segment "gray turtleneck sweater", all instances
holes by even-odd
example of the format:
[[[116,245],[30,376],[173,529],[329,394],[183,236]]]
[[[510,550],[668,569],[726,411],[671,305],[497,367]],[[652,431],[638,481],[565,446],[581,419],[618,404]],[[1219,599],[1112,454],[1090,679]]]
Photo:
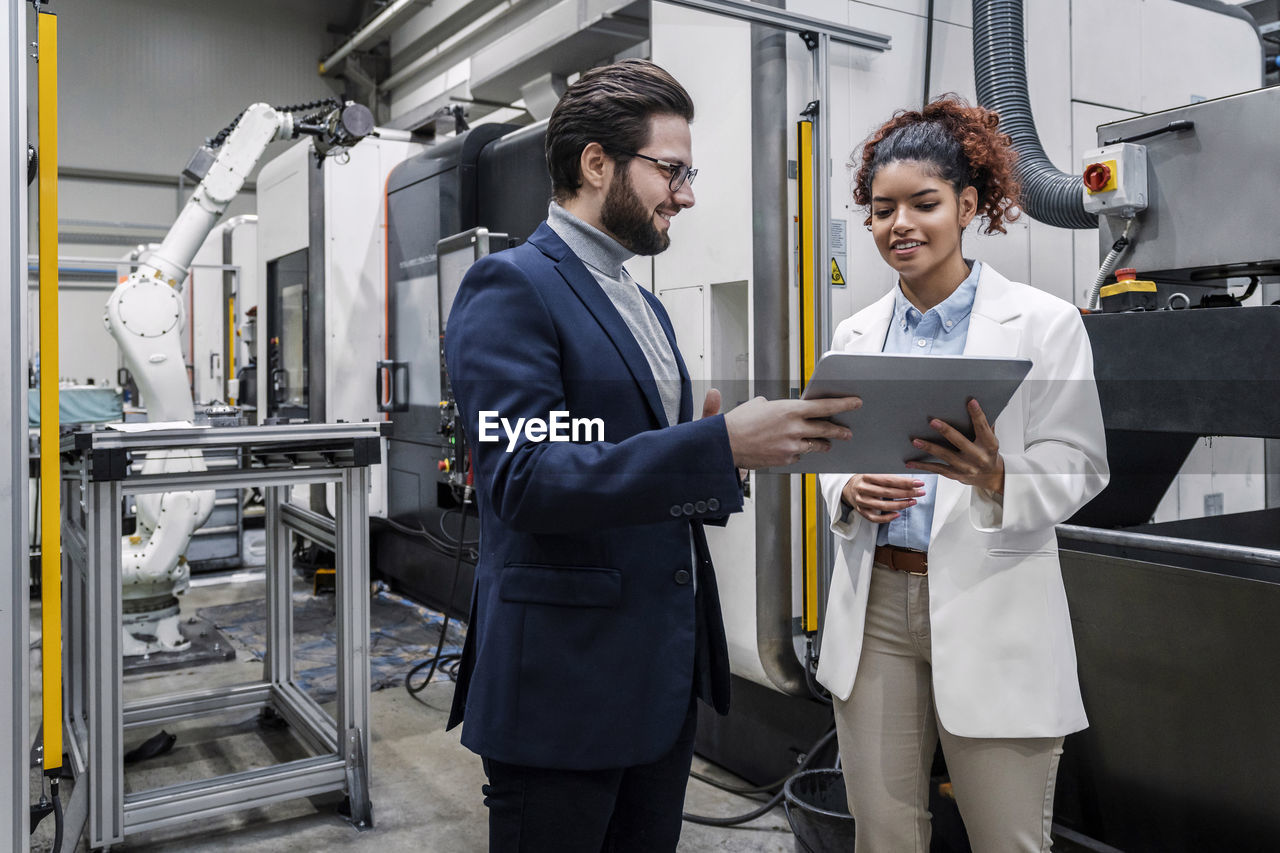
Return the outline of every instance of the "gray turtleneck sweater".
[[[623,265],[633,254],[610,236],[581,220],[553,201],[549,206],[548,225],[583,263],[607,295],[631,331],[644,354],[657,385],[669,425],[678,424],[681,389],[679,370],[669,341],[656,315]]]

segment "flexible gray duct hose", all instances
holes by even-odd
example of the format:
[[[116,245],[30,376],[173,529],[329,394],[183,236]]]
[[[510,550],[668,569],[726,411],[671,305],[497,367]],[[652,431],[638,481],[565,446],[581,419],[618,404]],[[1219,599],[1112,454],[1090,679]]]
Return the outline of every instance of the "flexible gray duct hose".
[[[973,0],[973,44],[975,79],[979,104],[1000,114],[1000,129],[1011,137],[1013,146],[1019,155],[1016,172],[1022,187],[1021,207],[1036,220],[1058,227],[1083,229],[1098,227],[1098,216],[1084,212],[1081,176],[1058,171],[1044,151],[1033,118],[1028,96],[1022,0]]]

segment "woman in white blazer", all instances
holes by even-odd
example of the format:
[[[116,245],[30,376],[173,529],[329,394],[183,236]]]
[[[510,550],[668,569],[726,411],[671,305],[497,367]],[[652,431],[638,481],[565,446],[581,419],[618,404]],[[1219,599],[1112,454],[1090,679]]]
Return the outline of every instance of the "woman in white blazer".
[[[1019,357],[1033,361],[1029,375],[994,424],[989,424],[977,400],[970,403],[974,441],[938,421],[922,424],[916,445],[941,461],[911,463],[918,476],[867,474],[821,475],[821,485],[838,543],[817,678],[831,692],[858,853],[899,853],[929,850],[928,781],[935,748],[940,737],[956,798],[974,851],[1049,851],[1053,793],[1063,736],[1087,726],[1076,671],[1076,660],[1054,529],[1105,487],[1108,478],[1104,435],[1088,340],[1077,308],[961,255],[961,233],[976,216],[985,218],[987,233],[1003,232],[1017,194],[1012,152],[993,112],[947,97],[918,112],[899,112],[865,143],[853,197],[870,211],[867,222],[880,253],[900,277],[897,288],[838,326],[830,349],[848,352],[899,352]]]

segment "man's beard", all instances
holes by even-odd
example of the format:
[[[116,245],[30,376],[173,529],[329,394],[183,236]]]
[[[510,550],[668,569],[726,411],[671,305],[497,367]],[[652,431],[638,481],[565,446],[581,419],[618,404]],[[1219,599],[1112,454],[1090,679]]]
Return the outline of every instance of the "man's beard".
[[[668,248],[670,241],[668,234],[661,232],[653,223],[653,211],[645,209],[631,184],[627,168],[616,169],[601,212],[601,221],[606,230],[622,245],[635,254],[645,256],[659,254]]]

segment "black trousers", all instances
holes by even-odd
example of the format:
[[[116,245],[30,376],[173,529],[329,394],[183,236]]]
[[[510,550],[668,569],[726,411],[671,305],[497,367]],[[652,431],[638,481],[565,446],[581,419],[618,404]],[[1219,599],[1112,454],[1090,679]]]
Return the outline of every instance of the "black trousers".
[[[673,748],[652,764],[602,770],[580,771],[511,765],[485,757],[482,762],[490,783],[484,786],[485,804],[489,809],[490,853],[674,853],[680,835],[684,800],[691,764],[696,726],[696,708],[691,701],[689,713]]]

